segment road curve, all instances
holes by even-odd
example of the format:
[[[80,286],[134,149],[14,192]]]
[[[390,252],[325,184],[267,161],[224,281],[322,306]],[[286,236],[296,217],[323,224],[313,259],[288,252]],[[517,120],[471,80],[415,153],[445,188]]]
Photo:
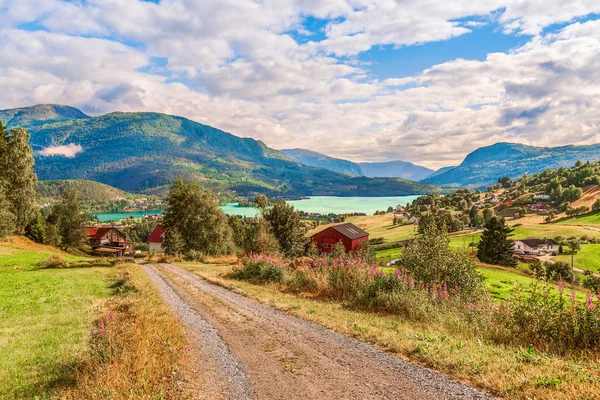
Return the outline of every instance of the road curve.
[[[428,369],[408,363],[371,345],[334,332],[318,325],[287,314],[202,279],[190,272],[174,265],[163,264],[156,266],[147,265],[143,267],[158,290],[178,316],[193,338],[192,346],[212,368],[208,368],[222,383],[218,398],[237,399],[486,399],[490,397],[468,386]]]

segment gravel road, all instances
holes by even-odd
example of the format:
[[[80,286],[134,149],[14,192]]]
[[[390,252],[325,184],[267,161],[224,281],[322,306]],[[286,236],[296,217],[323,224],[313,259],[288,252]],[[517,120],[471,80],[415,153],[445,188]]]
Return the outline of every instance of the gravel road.
[[[211,356],[221,377],[227,377],[228,391],[223,398],[292,399],[485,399],[489,397],[464,384],[460,383],[433,371],[404,361],[369,344],[336,333],[321,326],[287,314],[199,278],[195,274],[173,265],[163,264],[159,266],[144,266],[146,271],[167,302],[191,331],[197,334],[195,350]]]

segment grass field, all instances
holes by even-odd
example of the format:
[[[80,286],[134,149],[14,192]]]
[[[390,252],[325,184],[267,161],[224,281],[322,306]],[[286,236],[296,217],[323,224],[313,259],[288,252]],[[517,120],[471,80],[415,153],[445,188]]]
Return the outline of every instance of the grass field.
[[[88,267],[61,269],[35,269],[37,264],[54,251],[49,247],[31,244],[29,251],[24,249],[25,241],[14,243],[3,243],[0,248],[0,355],[0,398],[25,398],[44,397],[55,388],[68,383],[72,376],[72,369],[79,356],[85,351],[93,305],[99,300],[109,297],[110,293],[105,280],[107,267]],[[68,257],[75,261],[81,257]]]
[[[184,337],[174,317],[152,286],[145,274],[135,265],[110,266],[89,258],[71,255],[52,247],[36,244],[24,238],[15,238],[0,245],[0,399],[35,399],[58,398],[77,399],[98,398],[165,398],[176,389],[175,376],[171,373],[182,352],[172,352],[178,346],[182,348]],[[109,311],[122,317],[107,354],[114,354],[116,360],[98,366],[98,357],[91,357],[89,351],[90,331],[93,321]],[[58,254],[77,264],[64,269],[40,269],[38,264],[51,254]],[[124,275],[135,285],[136,290],[126,295],[114,292],[108,279]],[[172,381],[160,381],[165,376],[173,376]]]
[[[417,226],[413,225],[393,226],[393,213],[388,213],[386,214],[373,216],[351,217],[347,218],[345,222],[350,222],[369,232],[371,238],[384,238],[386,242],[390,242],[409,239],[416,233]]]
[[[600,272],[600,244],[582,244],[580,249],[577,254],[574,255],[573,259],[574,263],[574,267],[585,270],[589,270],[595,272]],[[566,262],[571,264],[571,255],[558,255],[554,260]]]
[[[600,212],[592,213],[580,216],[564,219],[556,223],[559,224],[584,225],[600,225]]]

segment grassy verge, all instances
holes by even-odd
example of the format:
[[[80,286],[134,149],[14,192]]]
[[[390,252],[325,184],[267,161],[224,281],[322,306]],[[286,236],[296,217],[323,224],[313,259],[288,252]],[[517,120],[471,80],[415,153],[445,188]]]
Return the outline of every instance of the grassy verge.
[[[521,348],[490,343],[478,339],[476,333],[469,335],[453,332],[438,325],[425,322],[410,322],[399,317],[352,309],[342,302],[316,299],[306,295],[297,295],[281,292],[277,285],[258,286],[247,282],[228,279],[223,276],[232,270],[231,264],[205,264],[183,263],[184,267],[205,278],[231,288],[248,296],[306,319],[314,321],[344,334],[354,336],[373,343],[406,359],[434,368],[499,396],[522,399],[531,398],[545,399],[566,398],[597,398],[600,394],[600,368],[593,358],[566,358],[539,353],[531,348]]]
[[[139,267],[134,265],[111,267],[83,257],[73,256],[49,246],[38,245],[22,238],[14,238],[9,242],[0,242],[0,355],[0,399],[47,398],[95,398],[156,397],[153,393],[169,393],[169,388],[154,392],[157,388],[144,386],[144,380],[161,382],[164,375],[154,366],[159,363],[171,373],[177,366],[170,350],[181,348],[183,337],[176,322],[160,299]],[[140,357],[127,356],[127,351],[121,351],[119,360],[99,363],[93,356],[90,329],[94,329],[94,322],[112,312],[112,316],[121,315],[118,340],[113,340],[113,349],[125,346]],[[51,254],[58,254],[76,263],[76,267],[57,269],[39,269],[38,264]],[[111,277],[125,272],[129,273],[131,285],[139,289],[135,292],[119,294],[109,284]],[[179,358],[182,351],[174,352]],[[160,384],[170,385],[171,381]]]

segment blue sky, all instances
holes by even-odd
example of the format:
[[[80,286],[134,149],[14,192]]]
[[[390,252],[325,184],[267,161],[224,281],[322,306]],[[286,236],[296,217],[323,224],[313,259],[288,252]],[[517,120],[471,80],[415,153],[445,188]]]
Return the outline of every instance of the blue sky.
[[[458,163],[471,150],[503,140],[547,146],[600,142],[598,110],[600,106],[600,3],[595,0],[574,0],[567,3],[556,0],[495,0],[440,2],[433,0],[305,0],[168,0],[156,1],[46,0],[0,0],[3,24],[0,28],[0,49],[5,56],[0,66],[0,109],[43,103],[70,104],[94,115],[114,111],[157,111],[180,115],[238,134],[259,139],[275,148],[302,147],[357,161],[405,160],[435,168]]]

